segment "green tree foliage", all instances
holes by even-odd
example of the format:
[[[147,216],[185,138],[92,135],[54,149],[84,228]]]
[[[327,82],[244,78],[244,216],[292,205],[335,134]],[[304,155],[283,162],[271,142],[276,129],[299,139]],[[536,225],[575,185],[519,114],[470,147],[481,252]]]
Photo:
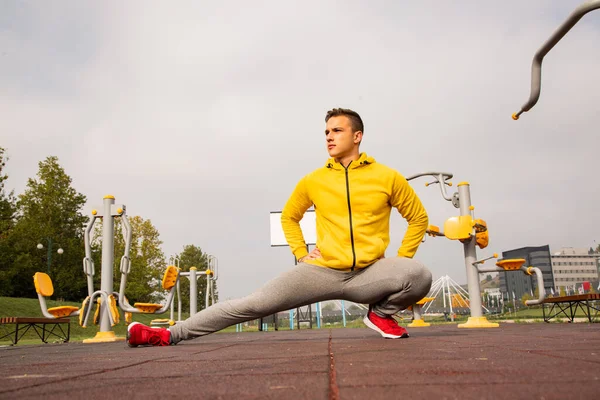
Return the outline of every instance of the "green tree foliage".
[[[79,301],[85,296],[85,281],[81,267],[84,254],[83,241],[83,230],[88,218],[80,212],[87,198],[71,186],[72,181],[59,164],[57,157],[49,157],[40,163],[36,178],[29,178],[24,193],[18,196],[17,207],[17,221],[7,237],[7,243],[12,249],[13,259],[7,270],[3,270],[0,279],[11,283],[3,288],[2,295],[17,297],[36,297],[32,279],[35,272],[40,271],[47,272],[48,246],[52,240],[50,273],[55,289],[54,298]],[[56,254],[59,247],[64,250],[64,254]],[[38,242],[44,246],[42,250],[37,249]]]
[[[8,237],[15,224],[16,202],[14,195],[14,191],[7,192],[6,187],[6,181],[9,177],[5,172],[6,163],[9,159],[5,154],[5,149],[0,146],[0,296],[4,293],[8,292],[10,285],[10,281],[8,272],[14,261],[14,254],[8,240]]]
[[[208,269],[208,254],[204,253],[199,246],[189,245],[185,245],[182,252],[175,257],[179,258],[180,262],[179,266],[182,272],[186,272],[190,270],[191,267],[196,267],[198,273]],[[206,275],[201,275],[197,280],[197,287],[198,291],[197,298],[197,312],[206,307],[205,301],[207,282]],[[180,284],[180,287],[182,310],[189,311],[190,287],[190,282],[188,278],[182,276]],[[216,282],[213,282],[213,286],[216,295]]]
[[[131,262],[131,266],[126,285],[126,296],[130,303],[139,302],[146,302],[153,303],[162,300],[163,291],[161,284],[163,274],[166,268],[165,258],[161,248],[162,243],[159,233],[150,220],[145,220],[139,216],[128,217],[132,232],[132,241],[129,255]],[[121,278],[120,263],[125,251],[125,240],[122,233],[122,219],[118,216],[115,220],[113,236],[114,240],[113,285],[114,291],[119,291]],[[95,267],[95,287],[97,291],[100,287],[102,242],[102,220],[97,220],[95,224],[95,231],[92,243],[92,250]]]
[[[5,149],[0,146],[0,239],[4,239],[10,230],[14,227],[16,207],[16,200],[14,196],[14,191],[7,192],[5,183],[9,176],[5,172],[6,163],[9,159],[5,154]]]

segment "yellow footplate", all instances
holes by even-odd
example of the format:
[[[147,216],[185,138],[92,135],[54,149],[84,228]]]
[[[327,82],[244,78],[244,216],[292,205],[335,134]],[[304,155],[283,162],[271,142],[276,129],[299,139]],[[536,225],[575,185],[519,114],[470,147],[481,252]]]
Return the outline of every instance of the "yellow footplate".
[[[112,327],[120,322],[120,315],[117,306],[115,297],[112,294],[108,296],[109,302],[109,308],[113,321]]]
[[[424,297],[424,298],[420,300],[415,304],[423,305],[428,302],[435,300],[435,297]]]
[[[161,304],[145,303],[135,303],[134,306],[136,308],[143,313],[153,313],[157,310],[161,308],[162,306]]]

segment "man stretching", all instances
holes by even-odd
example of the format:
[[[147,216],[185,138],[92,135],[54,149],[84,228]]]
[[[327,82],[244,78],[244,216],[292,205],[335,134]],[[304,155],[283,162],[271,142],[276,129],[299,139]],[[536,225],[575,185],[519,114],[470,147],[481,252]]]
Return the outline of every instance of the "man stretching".
[[[432,274],[423,264],[413,259],[428,226],[428,216],[421,202],[404,177],[396,171],[377,162],[359,149],[363,136],[363,123],[358,113],[348,109],[337,108],[329,111],[326,116],[325,140],[330,157],[324,166],[303,177],[297,185],[282,211],[281,222],[286,239],[299,264],[293,268],[268,282],[257,291],[243,298],[217,303],[168,328],[154,328],[135,322],[128,326],[127,341],[130,346],[147,345],[167,345],[209,334],[239,323],[264,317],[275,313],[326,300],[342,299],[362,304],[369,304],[369,310],[364,318],[364,324],[387,338],[405,338],[409,336],[407,331],[398,325],[392,315],[414,304],[428,293],[432,282]],[[396,208],[409,224],[396,257],[383,258],[389,242],[389,221],[392,208]],[[316,248],[308,253],[299,222],[311,205],[315,208],[317,240]]]

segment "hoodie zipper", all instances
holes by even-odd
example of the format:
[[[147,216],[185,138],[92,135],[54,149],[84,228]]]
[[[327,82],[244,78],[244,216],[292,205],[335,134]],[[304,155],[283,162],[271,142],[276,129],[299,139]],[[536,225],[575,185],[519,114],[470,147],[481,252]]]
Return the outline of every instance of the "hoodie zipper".
[[[351,243],[352,247],[353,263],[350,271],[354,271],[356,260],[355,248],[353,232],[352,215],[350,199],[349,186],[349,182],[348,169],[352,161],[348,164],[348,167],[344,167],[345,169],[346,186],[347,192],[347,199],[349,215],[350,233]]]

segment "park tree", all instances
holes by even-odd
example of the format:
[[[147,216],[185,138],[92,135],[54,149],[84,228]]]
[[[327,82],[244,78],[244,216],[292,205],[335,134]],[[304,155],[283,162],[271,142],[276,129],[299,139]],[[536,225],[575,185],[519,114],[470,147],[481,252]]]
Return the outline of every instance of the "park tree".
[[[17,220],[7,239],[13,250],[14,258],[2,278],[10,280],[10,287],[6,295],[17,297],[36,297],[32,279],[34,273],[40,271],[49,273],[53,281],[55,291],[54,298],[79,301],[85,296],[85,282],[81,265],[84,254],[83,239],[84,226],[88,218],[80,212],[86,201],[86,197],[71,186],[72,180],[60,165],[57,157],[51,156],[40,162],[36,178],[29,178],[24,193],[18,196],[17,207]],[[62,249],[62,254],[57,254],[58,248]]]
[[[6,296],[11,289],[11,281],[8,272],[11,268],[14,258],[13,248],[9,243],[8,237],[14,227],[16,219],[16,200],[14,196],[14,191],[8,191],[6,187],[6,182],[8,178],[6,171],[6,163],[8,159],[4,148],[0,147],[0,296]]]
[[[165,258],[161,248],[162,243],[159,232],[149,219],[145,220],[140,216],[128,217],[132,233],[131,246],[129,256],[131,263],[126,286],[126,297],[131,303],[138,302],[154,303],[162,300],[163,290],[161,286],[162,276],[166,268]],[[114,240],[113,285],[114,291],[119,291],[121,278],[120,263],[125,251],[125,241],[122,228],[122,218],[118,217],[115,220],[113,236]],[[92,253],[96,270],[95,279],[95,287],[100,288],[102,241],[102,219],[98,219],[95,224],[94,238],[92,240]]]
[[[7,192],[6,183],[8,176],[5,171],[6,165],[8,158],[5,153],[5,149],[0,146],[0,239],[4,239],[10,230],[14,227],[16,207],[16,200],[14,196],[14,191]]]

